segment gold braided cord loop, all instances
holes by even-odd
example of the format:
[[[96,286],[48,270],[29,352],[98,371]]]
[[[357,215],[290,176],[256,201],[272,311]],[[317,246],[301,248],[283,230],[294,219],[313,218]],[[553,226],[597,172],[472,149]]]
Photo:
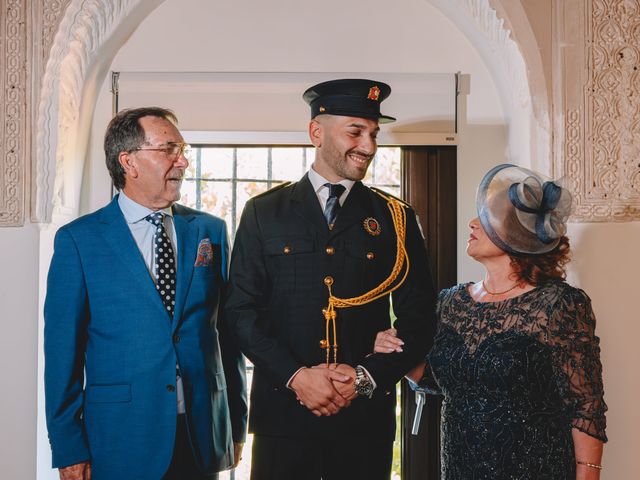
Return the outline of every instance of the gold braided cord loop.
[[[337,314],[336,309],[360,306],[374,301],[389,294],[402,285],[408,275],[410,264],[405,244],[406,234],[406,206],[395,198],[386,196],[380,193],[376,192],[387,200],[387,206],[390,211],[396,235],[396,245],[397,249],[395,263],[388,277],[375,288],[359,296],[350,298],[340,298],[332,295],[332,282],[327,283],[329,295],[327,307],[323,311],[326,323],[325,328],[326,338],[321,343],[326,350],[326,365],[330,364],[330,349],[333,349],[333,363],[337,363],[338,346],[336,332],[336,322]],[[330,341],[330,333],[333,333],[333,345]],[[404,272],[400,280],[396,281],[404,269]]]

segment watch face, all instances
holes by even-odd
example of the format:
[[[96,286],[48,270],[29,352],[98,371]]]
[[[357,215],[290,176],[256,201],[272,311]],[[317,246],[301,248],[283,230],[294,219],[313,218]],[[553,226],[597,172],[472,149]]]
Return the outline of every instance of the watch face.
[[[356,387],[356,392],[360,395],[365,396],[369,396],[371,395],[373,391],[372,384],[368,382],[364,382],[366,383],[361,384]]]
[[[370,396],[373,391],[373,386],[369,379],[365,377],[361,378],[357,378],[356,382],[354,383],[354,387],[357,394],[363,396]]]

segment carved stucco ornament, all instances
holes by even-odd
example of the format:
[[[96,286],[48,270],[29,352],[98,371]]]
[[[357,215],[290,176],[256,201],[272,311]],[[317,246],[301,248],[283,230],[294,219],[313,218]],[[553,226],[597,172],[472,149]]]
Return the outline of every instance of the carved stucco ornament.
[[[555,162],[566,185],[573,192],[575,208],[572,220],[580,222],[616,222],[640,219],[640,0],[566,0],[556,6],[561,21],[555,46],[557,58],[562,68],[557,98],[559,115],[556,124],[558,134],[555,152]]]
[[[25,200],[25,178],[27,174],[25,158],[27,157],[27,134],[26,109],[28,92],[26,87],[27,49],[27,15],[26,0],[1,0],[0,29],[0,103],[2,110],[0,128],[0,226],[21,226],[24,222]]]

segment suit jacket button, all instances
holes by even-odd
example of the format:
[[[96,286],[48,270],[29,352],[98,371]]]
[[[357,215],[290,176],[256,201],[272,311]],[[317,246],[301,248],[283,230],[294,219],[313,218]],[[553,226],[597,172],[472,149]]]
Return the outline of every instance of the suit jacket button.
[[[335,248],[331,246],[327,246],[325,250],[327,255],[333,255],[335,252]]]
[[[167,391],[170,392],[174,392],[175,390],[175,386],[171,384],[170,384],[166,386]]]
[[[286,254],[290,254],[292,250],[290,246],[285,246],[283,249],[283,253]]]
[[[181,339],[181,338],[178,334],[174,334],[173,337],[173,343],[179,343]]]

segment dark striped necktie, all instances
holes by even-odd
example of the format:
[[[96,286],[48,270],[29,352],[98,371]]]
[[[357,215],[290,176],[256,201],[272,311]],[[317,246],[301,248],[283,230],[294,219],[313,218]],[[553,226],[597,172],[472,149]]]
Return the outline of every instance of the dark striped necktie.
[[[329,229],[332,229],[335,223],[340,207],[339,198],[344,192],[346,188],[340,184],[335,184],[327,183],[323,185],[329,189],[329,195],[325,207],[324,211],[324,215],[328,223]]]

